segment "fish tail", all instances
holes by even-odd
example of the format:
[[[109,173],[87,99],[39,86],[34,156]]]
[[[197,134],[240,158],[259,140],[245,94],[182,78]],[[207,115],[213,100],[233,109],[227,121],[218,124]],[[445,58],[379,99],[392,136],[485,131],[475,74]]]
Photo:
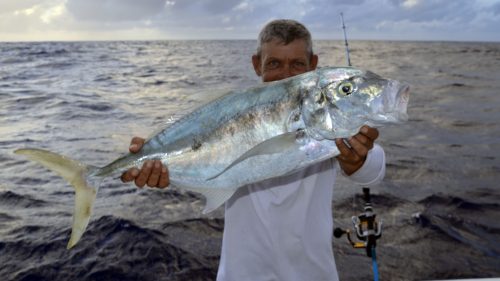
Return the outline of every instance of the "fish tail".
[[[79,241],[85,230],[89,222],[92,209],[97,192],[97,188],[88,183],[92,178],[91,174],[97,170],[97,167],[89,166],[61,155],[49,151],[38,149],[17,149],[14,153],[26,156],[31,160],[40,164],[64,178],[75,188],[75,202],[71,237],[67,245],[67,249],[71,248]]]

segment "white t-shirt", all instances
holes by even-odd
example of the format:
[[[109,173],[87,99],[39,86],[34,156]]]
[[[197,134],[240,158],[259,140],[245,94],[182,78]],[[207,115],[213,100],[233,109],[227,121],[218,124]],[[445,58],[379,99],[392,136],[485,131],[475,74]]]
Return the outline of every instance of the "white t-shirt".
[[[332,248],[333,219],[331,215],[333,188],[338,168],[337,160],[329,159],[292,174],[278,178],[268,180],[242,187],[226,202],[225,219],[221,257],[217,277],[217,281],[269,281],[273,280],[294,281],[319,281],[324,280],[333,281],[339,280]],[[364,186],[378,183],[385,175],[385,158],[383,149],[376,144],[370,151],[364,164],[358,171],[348,178]]]

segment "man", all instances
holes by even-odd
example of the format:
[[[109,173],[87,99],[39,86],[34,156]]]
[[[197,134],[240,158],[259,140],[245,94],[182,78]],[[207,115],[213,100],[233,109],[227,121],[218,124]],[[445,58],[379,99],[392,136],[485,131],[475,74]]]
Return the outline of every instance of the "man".
[[[241,187],[225,204],[225,224],[219,269],[216,280],[287,280],[338,280],[338,276],[331,245],[333,222],[331,214],[333,187],[338,167],[352,180],[363,185],[369,185],[380,181],[385,173],[385,157],[382,148],[373,144],[379,133],[376,129],[364,126],[359,133],[347,140],[348,145],[342,140],[335,140],[341,154],[334,159],[330,159],[289,175]],[[257,75],[261,77],[263,82],[276,81],[316,69],[319,57],[313,53],[310,33],[302,24],[291,20],[276,20],[267,24],[260,33],[257,52],[252,58],[252,64]],[[169,184],[168,171],[159,161],[145,163],[141,170],[132,169],[123,174],[122,181],[135,180],[136,186],[165,187]],[[133,138],[130,152],[136,152],[142,147],[144,140],[140,138]]]

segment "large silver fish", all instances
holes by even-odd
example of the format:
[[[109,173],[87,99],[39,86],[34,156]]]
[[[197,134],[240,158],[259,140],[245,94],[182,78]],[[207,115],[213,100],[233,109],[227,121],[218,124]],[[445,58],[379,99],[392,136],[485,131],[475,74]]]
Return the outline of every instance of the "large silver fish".
[[[357,133],[362,125],[376,126],[407,120],[406,108],[409,96],[409,85],[385,79],[371,72],[348,67],[328,67],[280,81],[268,83],[243,91],[234,91],[191,112],[148,140],[139,153],[126,155],[101,168],[86,165],[52,152],[36,149],[18,149],[15,153],[24,155],[59,174],[73,185],[76,190],[72,232],[67,248],[73,247],[81,237],[88,223],[97,189],[93,184],[99,178],[118,174],[131,167],[141,166],[144,161],[151,159],[159,159],[169,167],[170,181],[174,186],[201,193],[207,198],[204,212],[209,212],[222,204],[241,186],[290,173],[340,154],[333,139],[349,137]]]

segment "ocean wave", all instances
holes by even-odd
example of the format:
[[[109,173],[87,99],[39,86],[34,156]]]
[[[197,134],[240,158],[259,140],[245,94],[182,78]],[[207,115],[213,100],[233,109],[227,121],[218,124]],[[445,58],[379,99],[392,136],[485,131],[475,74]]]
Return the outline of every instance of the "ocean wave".
[[[67,61],[69,62],[50,62],[39,64],[34,67],[39,68],[45,68],[52,69],[50,70],[56,69],[60,70],[64,68],[68,68],[74,66],[75,64],[75,62],[71,62]]]
[[[422,226],[431,228],[443,234],[450,239],[464,244],[482,252],[486,255],[494,257],[500,257],[500,222],[491,219],[491,215],[500,213],[500,204],[494,203],[477,203],[454,196],[446,196],[434,194],[420,201],[427,209],[419,215],[419,221]]]
[[[37,199],[30,195],[24,194],[23,195],[10,191],[0,191],[0,205],[4,207],[27,208],[38,208],[43,207],[48,205],[49,203],[43,200]]]
[[[129,220],[106,215],[91,223],[81,241],[72,250],[66,250],[65,245],[69,234],[68,230],[57,231],[50,240],[41,240],[33,241],[20,239],[0,242],[0,250],[4,253],[0,257],[0,262],[3,266],[0,270],[0,274],[10,280],[125,280],[214,280],[217,266],[217,255],[204,257],[171,243],[171,233],[142,227]],[[194,233],[193,222],[186,222],[183,233]],[[46,230],[37,226],[31,228],[34,232]],[[168,231],[176,226],[165,226],[164,231]]]

